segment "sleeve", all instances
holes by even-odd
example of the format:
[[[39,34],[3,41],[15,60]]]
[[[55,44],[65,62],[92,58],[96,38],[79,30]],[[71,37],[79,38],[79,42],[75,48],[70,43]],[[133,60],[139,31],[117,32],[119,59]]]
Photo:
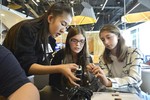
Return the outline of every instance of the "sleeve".
[[[142,83],[141,76],[141,65],[143,62],[143,55],[138,49],[134,49],[132,52],[128,53],[127,59],[127,63],[126,68],[123,68],[123,73],[127,74],[123,77],[121,78],[109,78],[112,82],[112,87],[115,88],[126,86],[133,87],[140,87],[141,83]]]
[[[35,49],[39,49],[37,48],[35,48],[36,43],[37,39],[35,38],[37,38],[34,33],[36,33],[33,30],[33,28],[31,28],[31,25],[25,24],[20,30],[16,38],[17,38],[16,41],[16,46],[15,55],[21,65],[21,66],[25,71],[27,74],[29,69],[33,63],[37,63],[37,56],[35,54],[35,52],[36,54]],[[41,54],[42,56],[42,51]]]
[[[12,53],[3,47],[4,48],[0,49],[1,54],[0,55],[0,95],[2,95],[6,97],[10,96],[13,93],[18,89],[25,84],[29,82],[29,81],[26,76],[20,65],[16,59],[12,54]]]

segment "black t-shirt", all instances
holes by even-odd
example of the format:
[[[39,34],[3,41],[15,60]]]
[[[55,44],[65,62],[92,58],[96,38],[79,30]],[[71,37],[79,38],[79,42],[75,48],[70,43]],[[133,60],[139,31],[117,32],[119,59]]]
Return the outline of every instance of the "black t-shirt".
[[[29,82],[29,81],[25,74],[20,65],[16,59],[11,52],[4,47],[0,45],[0,95],[7,97],[9,96],[13,93],[23,85]]]

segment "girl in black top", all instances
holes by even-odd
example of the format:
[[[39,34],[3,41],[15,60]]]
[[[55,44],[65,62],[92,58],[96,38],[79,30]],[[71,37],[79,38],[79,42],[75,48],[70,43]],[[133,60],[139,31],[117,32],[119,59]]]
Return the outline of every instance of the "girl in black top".
[[[75,71],[74,74],[81,79],[81,80],[77,82],[80,86],[88,88],[91,90],[96,91],[100,88],[101,85],[98,83],[100,83],[97,78],[94,77],[94,75],[89,73],[86,68],[87,65],[93,62],[92,59],[88,53],[87,48],[87,44],[85,35],[85,31],[81,27],[77,26],[76,27],[70,28],[66,39],[66,44],[65,48],[55,53],[55,55],[51,62],[52,65],[63,64],[71,63],[75,63],[80,66],[79,67],[78,70]],[[60,90],[65,91],[65,90],[70,88],[73,87],[65,77],[61,74],[53,74],[49,77],[50,79],[49,84],[54,87]]]
[[[55,40],[54,38],[62,34],[66,31],[66,29],[71,22],[72,18],[72,13],[71,8],[64,3],[63,2],[60,2],[53,4],[47,12],[42,16],[41,17],[29,20],[22,21],[11,27],[4,41],[3,45],[10,50],[11,50],[25,71],[27,75],[36,74],[42,74],[57,73],[61,73],[65,75],[70,81],[73,85],[77,85],[74,81],[80,79],[73,75],[71,71],[76,69],[77,65],[72,63],[63,65],[64,64],[60,65],[51,66],[49,65],[50,53],[52,53],[54,49],[55,45],[54,44]]]

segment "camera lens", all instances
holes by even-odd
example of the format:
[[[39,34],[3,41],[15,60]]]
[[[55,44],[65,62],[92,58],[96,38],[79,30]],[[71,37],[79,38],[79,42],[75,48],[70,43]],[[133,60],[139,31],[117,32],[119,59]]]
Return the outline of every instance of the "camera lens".
[[[75,74],[77,78],[78,76],[78,78],[82,79],[82,66],[78,66],[80,67],[77,69]],[[81,84],[81,80],[79,81],[75,81],[79,84]]]

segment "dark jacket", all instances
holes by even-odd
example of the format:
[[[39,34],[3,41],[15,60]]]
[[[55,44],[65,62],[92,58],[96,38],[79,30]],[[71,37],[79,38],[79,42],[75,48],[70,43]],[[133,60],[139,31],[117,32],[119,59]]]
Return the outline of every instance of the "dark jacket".
[[[28,76],[28,71],[32,64],[36,63],[39,64],[48,64],[48,62],[45,62],[44,53],[42,46],[43,45],[39,38],[39,34],[38,34],[40,30],[40,24],[39,26],[36,24],[32,22],[28,22],[30,21],[27,22],[22,24],[25,24],[20,27],[18,23],[18,30],[16,32],[9,34],[7,34],[10,38],[8,38],[7,39],[7,43],[12,43],[10,42],[15,41],[12,47],[10,48],[8,48],[6,43],[4,39],[4,41],[3,45],[10,50],[11,50],[11,51],[15,56],[21,65],[22,67],[25,71]],[[46,37],[50,39],[50,45],[52,45],[52,49],[54,50],[55,46],[55,39],[51,37]],[[10,39],[12,36],[14,40]],[[50,54],[50,53],[51,52],[47,53]],[[14,45],[14,49],[13,47]],[[51,57],[50,55],[49,57]]]

